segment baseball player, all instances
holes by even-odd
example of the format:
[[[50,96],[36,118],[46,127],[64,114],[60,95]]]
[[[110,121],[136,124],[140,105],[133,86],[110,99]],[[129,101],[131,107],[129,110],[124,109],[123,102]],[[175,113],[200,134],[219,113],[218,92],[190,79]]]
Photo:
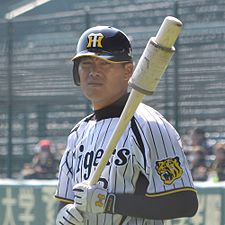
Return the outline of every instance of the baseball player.
[[[56,225],[164,225],[164,220],[181,217],[191,217],[197,212],[198,202],[192,179],[182,147],[179,135],[169,122],[158,112],[141,102],[119,141],[97,184],[90,186],[87,181],[94,172],[96,167],[100,161],[109,140],[127,100],[128,96],[128,81],[132,74],[133,70],[132,52],[130,43],[126,35],[116,28],[104,26],[98,26],[89,29],[82,34],[77,45],[77,53],[72,59],[74,63],[73,76],[75,84],[80,86],[83,93],[92,103],[93,113],[80,121],[72,130],[69,136],[66,150],[62,158],[59,171],[58,184],[55,196],[60,202]]]

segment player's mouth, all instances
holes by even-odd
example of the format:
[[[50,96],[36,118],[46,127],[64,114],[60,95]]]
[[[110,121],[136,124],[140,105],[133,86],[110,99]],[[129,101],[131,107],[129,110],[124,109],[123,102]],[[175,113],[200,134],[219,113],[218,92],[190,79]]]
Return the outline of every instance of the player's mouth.
[[[99,87],[97,86],[102,86],[102,83],[94,82],[90,82],[89,81],[88,86],[93,86],[96,87],[94,86]]]

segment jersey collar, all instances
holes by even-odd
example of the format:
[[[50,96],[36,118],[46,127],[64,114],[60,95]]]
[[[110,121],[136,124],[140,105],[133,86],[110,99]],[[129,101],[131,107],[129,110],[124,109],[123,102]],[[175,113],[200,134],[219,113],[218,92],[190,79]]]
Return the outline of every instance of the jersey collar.
[[[99,121],[103,119],[113,118],[117,117],[121,117],[120,116],[127,101],[129,94],[128,92],[127,94],[122,97],[118,100],[112,104],[102,109],[96,110],[94,111],[94,115],[96,120]]]

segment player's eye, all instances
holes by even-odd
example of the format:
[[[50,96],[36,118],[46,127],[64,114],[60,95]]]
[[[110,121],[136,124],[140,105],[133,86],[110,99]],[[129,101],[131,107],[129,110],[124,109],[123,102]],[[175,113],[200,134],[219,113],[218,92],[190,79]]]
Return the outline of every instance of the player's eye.
[[[93,62],[90,60],[87,60],[80,62],[80,65],[83,67],[88,67],[92,66]]]
[[[112,64],[106,61],[101,61],[101,65],[104,66],[105,66]]]

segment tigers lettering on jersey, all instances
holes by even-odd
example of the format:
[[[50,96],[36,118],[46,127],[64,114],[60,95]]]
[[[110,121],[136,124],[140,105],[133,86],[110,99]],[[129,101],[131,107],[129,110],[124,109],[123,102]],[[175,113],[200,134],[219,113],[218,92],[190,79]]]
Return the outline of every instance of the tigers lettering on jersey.
[[[80,145],[79,150],[78,157],[78,161],[76,169],[76,173],[79,173],[83,168],[83,179],[86,180],[90,177],[91,172],[92,168],[97,166],[99,163],[103,155],[104,151],[105,150],[101,149],[85,151],[85,149],[84,145]],[[111,164],[113,164],[117,166],[121,166],[125,165],[128,161],[128,157],[130,156],[130,150],[129,150],[125,148],[122,148],[118,150],[114,150],[113,154],[110,161],[105,165],[107,166],[111,166]]]

